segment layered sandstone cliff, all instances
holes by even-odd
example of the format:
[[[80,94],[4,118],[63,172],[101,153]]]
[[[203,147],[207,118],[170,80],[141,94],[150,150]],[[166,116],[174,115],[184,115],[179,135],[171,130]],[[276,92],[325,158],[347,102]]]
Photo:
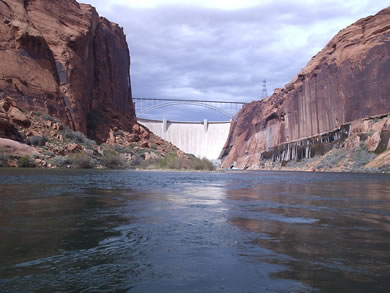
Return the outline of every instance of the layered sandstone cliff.
[[[271,97],[245,105],[238,114],[224,149],[223,162],[224,167],[228,167],[234,163],[237,168],[259,168],[262,154],[278,146],[339,129],[346,123],[366,117],[390,113],[390,7],[372,16],[360,20],[338,33],[307,65],[294,79],[283,88],[275,91]]]
[[[89,5],[80,4],[73,0],[0,0],[0,98],[11,97],[20,107],[54,116],[74,129],[82,132],[99,141],[105,141],[109,136],[110,128],[117,127],[127,130],[131,129],[136,120],[132,101],[129,71],[130,63],[129,51],[123,29],[117,25],[98,15],[95,9]]]

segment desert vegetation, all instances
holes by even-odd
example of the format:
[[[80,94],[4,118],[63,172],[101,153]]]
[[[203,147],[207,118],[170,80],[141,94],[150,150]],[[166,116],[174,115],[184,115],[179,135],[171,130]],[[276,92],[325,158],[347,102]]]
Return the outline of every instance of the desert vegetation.
[[[29,112],[23,110],[25,120],[30,122],[28,127],[18,126],[16,129],[19,141],[31,146],[30,153],[23,155],[16,155],[8,153],[0,149],[0,167],[41,168],[79,168],[84,169],[97,168],[120,169],[170,169],[193,170],[214,170],[213,164],[205,159],[201,160],[191,155],[183,153],[170,144],[154,137],[139,126],[135,127],[135,134],[148,139],[135,138],[132,142],[134,134],[118,129],[113,132],[114,140],[99,144],[82,133],[71,129],[52,116],[35,111]]]

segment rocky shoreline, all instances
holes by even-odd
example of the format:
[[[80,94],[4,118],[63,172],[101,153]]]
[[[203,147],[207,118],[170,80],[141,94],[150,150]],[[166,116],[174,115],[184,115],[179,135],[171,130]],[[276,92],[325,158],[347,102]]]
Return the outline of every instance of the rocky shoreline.
[[[250,170],[269,170],[302,171],[333,172],[352,172],[375,173],[390,173],[390,114],[385,114],[356,120],[350,123],[345,124],[340,127],[329,132],[299,140],[289,142],[269,149],[257,154],[259,160],[244,168]]]
[[[0,103],[0,162],[0,167],[24,167],[47,168],[110,168],[119,169],[123,168],[160,169],[181,169],[214,170],[214,166],[208,161],[198,159],[191,155],[184,153],[176,147],[158,137],[141,125],[135,123],[130,132],[115,127],[110,130],[109,137],[105,143],[98,144],[80,132],[74,131],[49,115],[23,109],[17,106],[11,98],[1,98]]]

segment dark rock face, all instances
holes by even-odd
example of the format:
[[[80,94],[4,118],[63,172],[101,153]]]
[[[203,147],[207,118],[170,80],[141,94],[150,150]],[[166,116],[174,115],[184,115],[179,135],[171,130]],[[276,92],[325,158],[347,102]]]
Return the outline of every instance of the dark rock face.
[[[351,121],[369,116],[390,113],[390,7],[380,11],[377,15],[368,17],[360,20],[338,33],[321,52],[314,56],[304,69],[289,83],[282,89],[276,90],[272,96],[261,101],[253,102],[244,106],[239,113],[237,121],[232,128],[225,150],[223,165],[227,167],[236,162],[236,166],[242,168],[258,168],[262,153],[283,144],[332,131]]]
[[[73,0],[33,0],[29,1],[13,0],[1,0],[0,5],[0,91],[13,99],[21,107],[50,114],[65,123],[99,141],[104,141],[108,138],[110,128],[117,127],[130,130],[136,121],[132,99],[129,70],[130,64],[129,51],[122,28],[99,16],[94,8],[89,5],[80,4]]]
[[[15,126],[16,125],[26,128],[30,127],[31,122],[23,112],[18,109],[14,101],[0,97],[0,138],[9,138],[15,140],[22,141],[23,139],[19,132]]]

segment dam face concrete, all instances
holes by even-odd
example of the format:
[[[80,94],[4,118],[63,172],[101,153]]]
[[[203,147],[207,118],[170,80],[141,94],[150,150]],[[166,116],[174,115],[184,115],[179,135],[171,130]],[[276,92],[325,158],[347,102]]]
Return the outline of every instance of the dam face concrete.
[[[138,122],[146,127],[155,134],[176,146],[183,151],[194,155],[200,158],[206,158],[210,160],[214,160],[218,159],[228,137],[231,124],[231,121],[223,122],[208,122],[206,119],[202,122],[183,122],[162,120],[153,120],[138,118]]]

